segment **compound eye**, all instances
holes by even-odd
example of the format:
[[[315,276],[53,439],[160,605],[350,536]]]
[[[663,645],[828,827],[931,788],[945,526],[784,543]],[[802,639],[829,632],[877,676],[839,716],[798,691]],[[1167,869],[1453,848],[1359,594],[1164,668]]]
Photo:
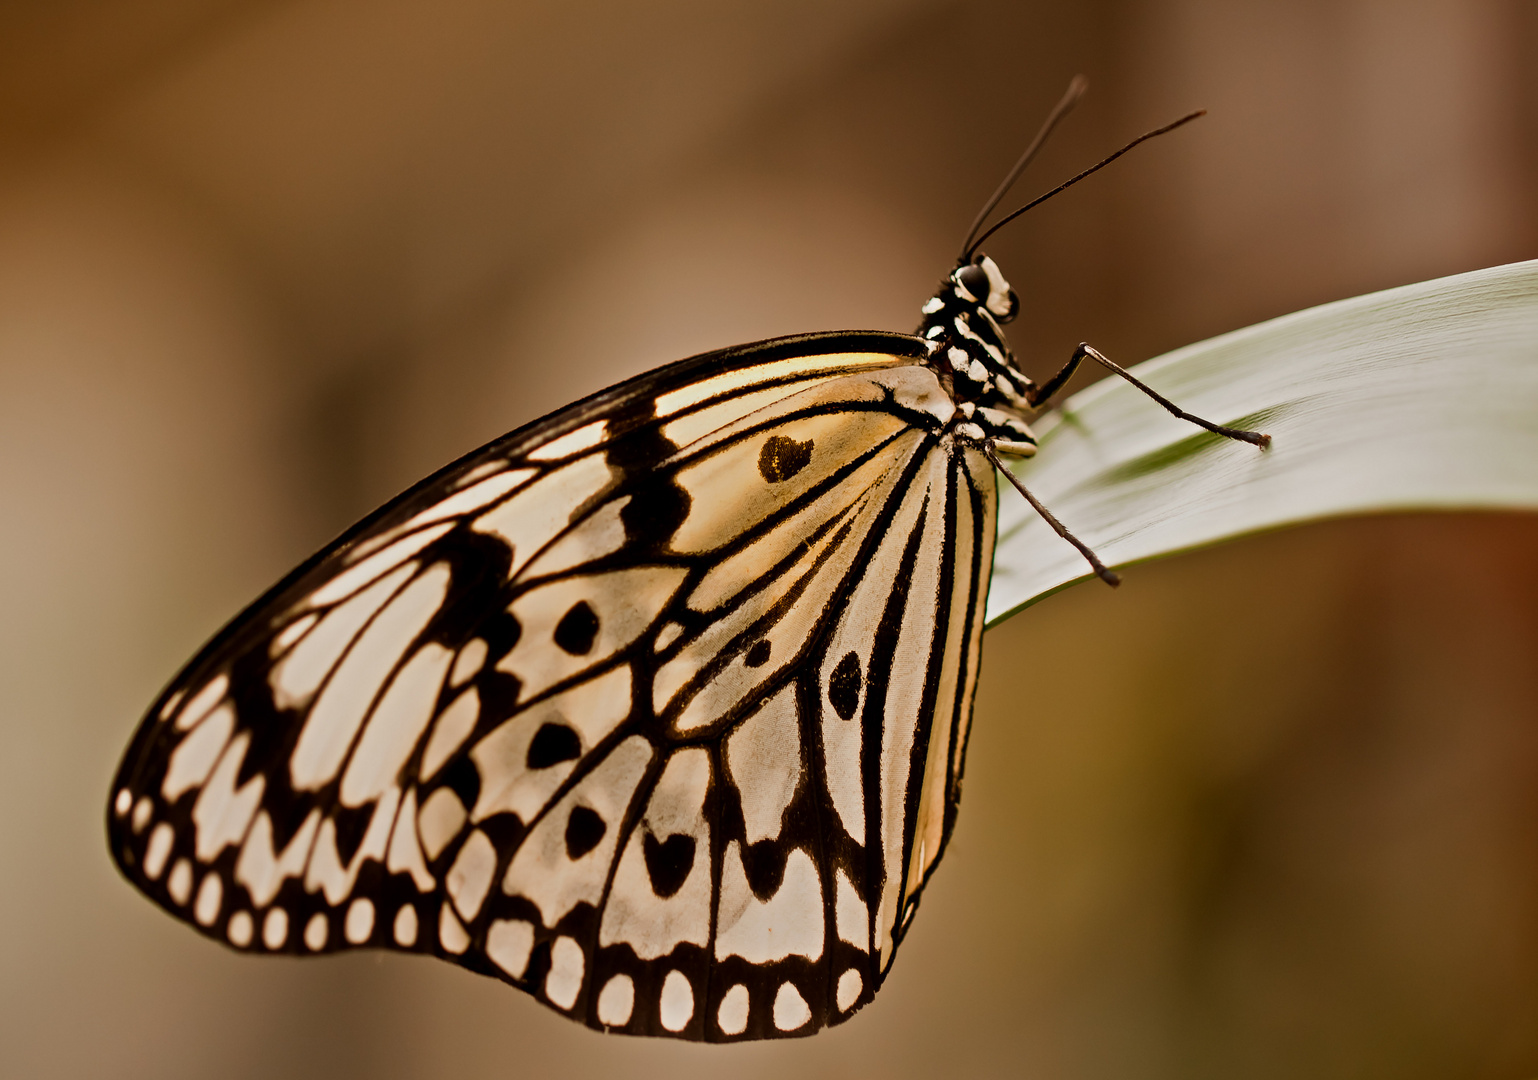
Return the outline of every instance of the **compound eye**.
[[[976,302],[983,303],[989,298],[991,287],[989,275],[983,267],[974,263],[958,269],[953,276],[955,280]]]

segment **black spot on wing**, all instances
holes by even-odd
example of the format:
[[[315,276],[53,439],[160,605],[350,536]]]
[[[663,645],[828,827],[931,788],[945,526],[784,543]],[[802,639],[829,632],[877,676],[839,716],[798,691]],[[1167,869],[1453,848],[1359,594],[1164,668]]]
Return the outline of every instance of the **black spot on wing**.
[[[586,655],[592,648],[599,628],[599,621],[597,615],[586,601],[578,601],[563,615],[554,632],[553,639],[562,650],[574,656]]]
[[[355,808],[351,808],[339,805],[332,811],[332,818],[335,826],[337,852],[344,866],[350,863],[365,834],[366,829],[372,818],[375,807],[373,801]]]
[[[475,632],[488,643],[488,659],[484,667],[490,667],[516,645],[522,634],[521,624],[512,613],[502,610],[487,618],[475,628]]]
[[[657,425],[646,423],[654,414],[650,410],[638,411],[624,422],[629,429],[623,436],[618,436],[607,450],[607,463],[623,472],[631,499],[621,508],[620,519],[626,531],[627,549],[633,552],[646,552],[663,546],[687,518],[691,505],[689,493],[675,483],[671,474],[657,473],[656,466],[679,448],[663,436]]]
[[[573,808],[568,819],[565,835],[565,841],[568,857],[574,860],[580,858],[596,847],[607,830],[607,826],[598,813],[588,807],[579,805]]]
[[[526,758],[527,767],[531,769],[545,769],[561,762],[572,760],[581,755],[580,737],[571,728],[561,724],[545,723],[538,730],[529,745]]]
[[[814,445],[812,440],[801,442],[785,435],[775,435],[767,439],[761,450],[758,463],[760,472],[764,479],[772,483],[781,482],[794,476],[809,463]]]
[[[654,893],[663,898],[671,897],[681,889],[693,866],[697,843],[693,837],[683,834],[675,834],[660,842],[648,831],[643,837],[643,856]]]
[[[828,687],[828,699],[838,716],[845,720],[852,719],[858,706],[862,681],[862,675],[858,656],[854,651],[850,651],[839,661],[831,675]]]
[[[474,807],[478,801],[481,785],[480,775],[470,757],[462,756],[455,759],[445,770],[443,777],[444,785],[452,788],[463,804],[468,807]]]
[[[761,900],[768,900],[777,893],[783,881],[787,852],[785,846],[773,839],[766,839],[754,844],[744,846],[742,853],[743,864],[748,883],[754,894]]]
[[[648,550],[663,543],[674,534],[688,516],[692,501],[686,490],[669,481],[646,484],[619,512],[629,546],[635,549]]]
[[[750,668],[756,668],[765,664],[770,659],[771,646],[767,640],[759,640],[749,650],[744,659],[745,665]]]
[[[495,608],[501,604],[500,586],[506,581],[511,567],[512,552],[501,539],[460,527],[429,546],[420,557],[429,563],[434,555],[439,556],[452,567],[452,578],[448,593],[433,622],[433,637],[446,642],[461,643],[480,632],[486,621],[495,617]],[[516,638],[516,622],[509,618]]]

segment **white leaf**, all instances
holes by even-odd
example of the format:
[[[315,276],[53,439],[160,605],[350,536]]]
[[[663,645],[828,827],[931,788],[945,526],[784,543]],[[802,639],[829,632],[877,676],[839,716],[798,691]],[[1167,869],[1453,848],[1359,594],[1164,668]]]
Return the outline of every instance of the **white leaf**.
[[[1323,305],[1176,350],[1132,369],[1139,377],[1186,410],[1218,423],[1259,429],[1274,436],[1268,451],[1220,438],[1176,419],[1124,381],[1111,376],[1080,393],[1039,424],[1041,452],[1014,470],[1037,497],[1112,567],[1155,558],[1257,531],[1345,515],[1412,510],[1532,509],[1538,506],[1538,260],[1453,276]],[[1087,564],[1000,478],[999,538],[987,608],[989,625],[1048,595],[1091,576]]]

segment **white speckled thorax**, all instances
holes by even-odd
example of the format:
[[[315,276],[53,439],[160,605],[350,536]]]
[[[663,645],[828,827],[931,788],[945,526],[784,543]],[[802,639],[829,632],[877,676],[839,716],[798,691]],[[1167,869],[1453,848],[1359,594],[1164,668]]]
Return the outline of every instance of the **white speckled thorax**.
[[[1025,457],[1034,452],[1035,438],[1025,420],[1032,410],[1027,397],[1033,383],[1016,368],[1001,323],[1011,321],[1018,309],[1018,298],[992,259],[979,254],[973,263],[961,265],[943,281],[937,293],[922,308],[924,319],[917,332],[930,346],[930,366],[937,372],[959,408],[952,426],[958,435],[975,441],[996,440],[1000,451]]]

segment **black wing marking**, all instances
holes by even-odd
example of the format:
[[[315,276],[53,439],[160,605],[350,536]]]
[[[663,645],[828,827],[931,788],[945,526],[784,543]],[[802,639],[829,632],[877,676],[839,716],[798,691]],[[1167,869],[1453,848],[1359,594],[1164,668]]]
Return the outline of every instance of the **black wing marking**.
[[[373,944],[429,952],[510,981],[592,1026],[701,1039],[803,1034],[844,1018],[875,992],[953,820],[993,535],[994,478],[984,459],[943,434],[950,404],[926,369],[912,365],[923,344],[895,334],[793,338],[683,362],[599,395],[485,447],[408,492],[318,555],[227,627],[168,688],[141,726],[121,768],[108,818],[111,846],[123,872],[166,908],[238,948],[304,953]]]

